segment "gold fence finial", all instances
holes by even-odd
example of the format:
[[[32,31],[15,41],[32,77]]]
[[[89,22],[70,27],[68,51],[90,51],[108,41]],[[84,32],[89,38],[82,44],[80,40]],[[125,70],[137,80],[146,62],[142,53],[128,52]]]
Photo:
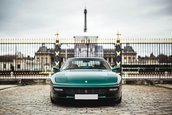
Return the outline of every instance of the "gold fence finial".
[[[55,34],[57,40],[58,38],[59,40],[59,33],[58,32]]]
[[[58,32],[55,34],[56,38],[55,41],[56,39],[56,44],[60,44],[59,33]]]
[[[117,35],[117,41],[121,39],[120,38],[121,35],[118,31],[116,35]]]

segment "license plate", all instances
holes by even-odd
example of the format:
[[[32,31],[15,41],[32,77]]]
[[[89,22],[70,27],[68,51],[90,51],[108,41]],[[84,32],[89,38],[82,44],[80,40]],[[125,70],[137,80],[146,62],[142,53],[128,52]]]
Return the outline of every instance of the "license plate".
[[[75,100],[98,100],[98,94],[75,94]]]

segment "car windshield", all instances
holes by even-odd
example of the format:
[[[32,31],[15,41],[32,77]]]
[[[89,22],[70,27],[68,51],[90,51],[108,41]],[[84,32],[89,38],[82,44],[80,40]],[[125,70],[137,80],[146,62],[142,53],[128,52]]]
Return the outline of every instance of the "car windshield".
[[[103,59],[95,58],[74,58],[67,60],[67,61],[62,67],[63,70],[72,69],[110,69],[110,67],[108,63]]]

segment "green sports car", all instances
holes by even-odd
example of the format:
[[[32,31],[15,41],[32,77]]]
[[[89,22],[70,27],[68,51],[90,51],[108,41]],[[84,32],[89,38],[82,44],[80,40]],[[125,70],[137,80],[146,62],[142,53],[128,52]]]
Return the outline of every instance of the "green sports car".
[[[122,87],[121,82],[122,80],[120,75],[115,72],[115,70],[120,68],[116,67],[111,68],[111,67],[104,58],[71,58],[67,60],[65,64],[63,64],[61,68],[57,67],[57,66],[53,68],[56,72],[51,76],[51,80],[50,87],[51,88],[50,95],[51,102],[54,103],[63,99],[84,100],[95,100],[108,99],[112,100],[117,103],[120,103],[122,98],[122,93],[121,89]]]

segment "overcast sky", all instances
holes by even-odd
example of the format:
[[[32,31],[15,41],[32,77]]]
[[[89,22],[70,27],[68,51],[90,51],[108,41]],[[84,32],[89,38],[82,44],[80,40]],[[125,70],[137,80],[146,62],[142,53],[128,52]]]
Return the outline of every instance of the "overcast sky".
[[[119,31],[122,35],[122,37],[172,37],[172,0],[0,0],[0,37],[53,37],[56,32],[60,33],[60,37],[72,37],[76,35],[85,35],[83,31],[84,29],[84,11],[85,5],[87,9],[88,25],[88,30],[87,35],[93,35],[101,37],[116,37],[115,34]]]

